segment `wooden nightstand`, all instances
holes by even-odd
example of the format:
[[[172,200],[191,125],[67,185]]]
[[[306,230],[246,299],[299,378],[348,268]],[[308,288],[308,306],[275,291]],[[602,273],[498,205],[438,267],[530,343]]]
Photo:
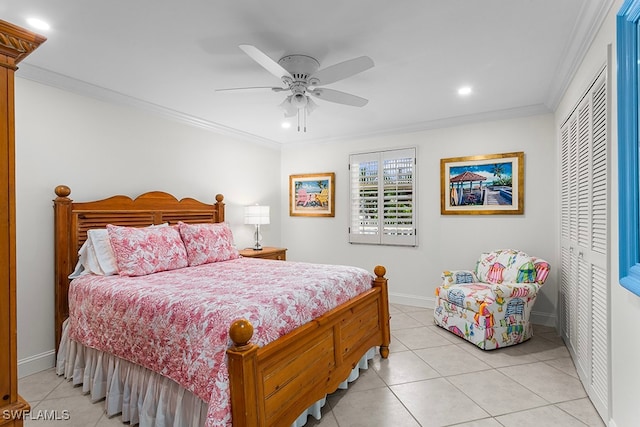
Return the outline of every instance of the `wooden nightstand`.
[[[263,250],[254,250],[250,248],[244,249],[239,251],[240,255],[244,257],[260,258],[265,259],[278,260],[285,261],[287,248],[267,247],[263,247]]]

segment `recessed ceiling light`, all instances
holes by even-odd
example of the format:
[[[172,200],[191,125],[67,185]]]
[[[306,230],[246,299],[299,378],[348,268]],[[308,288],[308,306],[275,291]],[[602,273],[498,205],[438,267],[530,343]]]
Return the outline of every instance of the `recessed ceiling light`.
[[[285,122],[282,122],[281,127],[285,129],[287,129],[291,127],[291,123],[287,121],[283,121]]]
[[[43,30],[45,31],[50,29],[50,25],[46,22],[40,19],[36,18],[29,18],[25,21],[33,28],[39,30]]]
[[[458,89],[458,94],[462,96],[468,95],[471,94],[472,90],[473,89],[469,86],[465,86]]]

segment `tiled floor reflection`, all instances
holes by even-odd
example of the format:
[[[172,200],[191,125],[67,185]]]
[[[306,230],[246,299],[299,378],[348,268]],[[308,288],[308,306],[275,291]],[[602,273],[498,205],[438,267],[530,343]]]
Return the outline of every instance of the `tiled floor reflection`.
[[[377,355],[367,370],[345,391],[340,390],[328,397],[321,420],[309,419],[307,427],[369,427],[456,426],[460,427],[605,426],[590,402],[579,380],[567,349],[551,327],[534,325],[535,336],[526,343],[492,351],[484,351],[433,324],[432,310],[396,304],[391,304],[392,345],[390,357],[384,361]],[[19,392],[31,404],[34,415],[40,410],[69,409],[68,420],[26,420],[25,425],[30,427],[59,426],[123,426],[118,416],[109,418],[104,415],[103,402],[92,403],[77,387],[57,376],[52,369],[19,380]]]

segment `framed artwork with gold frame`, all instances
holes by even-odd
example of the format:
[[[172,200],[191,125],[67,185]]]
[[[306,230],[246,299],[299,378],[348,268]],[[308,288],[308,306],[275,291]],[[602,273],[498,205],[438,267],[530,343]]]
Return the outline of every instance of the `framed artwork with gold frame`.
[[[328,173],[321,173],[290,175],[289,180],[289,212],[290,216],[331,217],[335,217],[335,193],[334,189],[335,173],[330,172]]]
[[[524,152],[512,152],[514,153],[493,154],[441,159],[441,215],[524,214]]]

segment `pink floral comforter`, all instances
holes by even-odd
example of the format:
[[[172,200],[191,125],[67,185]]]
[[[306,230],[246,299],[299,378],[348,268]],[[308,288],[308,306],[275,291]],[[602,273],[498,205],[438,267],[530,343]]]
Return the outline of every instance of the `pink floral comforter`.
[[[228,327],[237,318],[247,318],[254,326],[253,343],[263,346],[370,288],[373,277],[367,270],[353,267],[242,258],[233,260],[134,277],[85,275],[72,281],[69,292],[70,321],[68,337],[85,345],[133,362],[170,378],[209,403],[207,426],[231,426],[230,399],[225,351],[231,343],[228,337]]]

